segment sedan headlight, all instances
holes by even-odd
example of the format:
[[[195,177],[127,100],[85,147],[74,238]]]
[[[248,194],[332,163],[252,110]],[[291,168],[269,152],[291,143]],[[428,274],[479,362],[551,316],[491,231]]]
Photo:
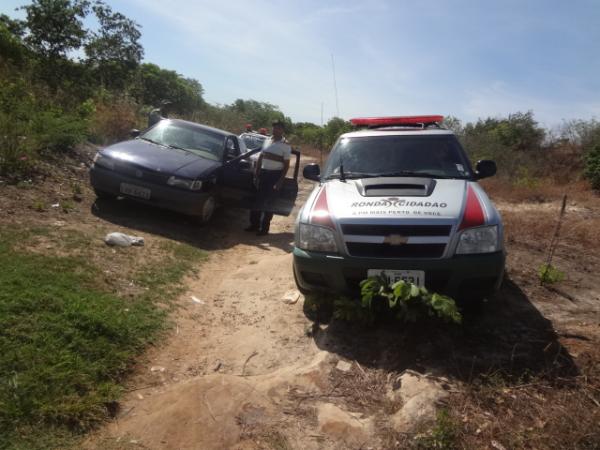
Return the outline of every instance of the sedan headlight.
[[[201,189],[203,184],[201,180],[193,180],[171,176],[167,181],[167,185],[184,188],[196,191]]]
[[[338,251],[333,230],[325,227],[301,223],[299,229],[297,247],[308,251],[331,252],[335,253]]]
[[[497,224],[492,226],[486,226],[467,229],[461,233],[456,251],[456,254],[466,254],[489,253],[495,252],[499,250],[498,228]]]
[[[93,164],[92,167],[96,166],[96,165],[107,169],[114,170],[115,164],[113,159],[108,157],[104,155],[100,152],[97,152],[93,160]]]

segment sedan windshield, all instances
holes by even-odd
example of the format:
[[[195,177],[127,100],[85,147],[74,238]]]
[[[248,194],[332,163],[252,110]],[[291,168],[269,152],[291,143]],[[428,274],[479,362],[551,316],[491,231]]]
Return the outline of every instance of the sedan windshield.
[[[443,178],[468,178],[472,176],[469,163],[460,145],[454,136],[450,135],[424,136],[389,135],[385,136],[373,136],[341,138],[336,144],[329,158],[324,171],[324,178],[361,178],[381,176],[419,176]]]
[[[140,138],[163,146],[185,150],[206,158],[218,161],[222,160],[224,149],[224,136],[204,129],[180,123],[164,120],[140,136]]]

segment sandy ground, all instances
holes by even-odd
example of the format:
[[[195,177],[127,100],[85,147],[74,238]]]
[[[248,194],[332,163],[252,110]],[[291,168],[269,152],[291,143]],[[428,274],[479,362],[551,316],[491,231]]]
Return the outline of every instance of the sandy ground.
[[[586,367],[597,365],[600,340],[600,293],[597,274],[600,260],[593,248],[569,239],[569,219],[598,217],[600,210],[596,202],[569,206],[554,264],[566,273],[566,279],[551,289],[538,285],[537,269],[545,260],[547,242],[512,237],[507,243],[507,277],[500,292],[480,310],[467,314],[461,327],[423,325],[402,327],[390,323],[367,329],[333,320],[328,323],[313,322],[305,312],[303,296],[296,292],[291,267],[295,212],[289,217],[275,217],[271,235],[262,238],[244,232],[247,212],[221,209],[210,225],[200,229],[183,217],[126,202],[97,203],[87,190],[78,211],[61,218],[71,227],[87,227],[122,231],[144,236],[150,250],[154,239],[172,239],[210,250],[210,259],[199,266],[197,273],[186,280],[186,291],[176,300],[169,336],[139,359],[115,418],[85,440],[85,448],[206,449],[238,449],[403,448],[402,438],[424,420],[431,420],[439,406],[450,408],[472,380],[495,373],[507,374],[503,382],[520,389],[523,377],[579,382]],[[517,204],[499,201],[497,205],[503,214],[536,216],[559,210],[559,202]],[[28,220],[17,211],[25,191],[20,191],[0,205],[12,224]],[[301,206],[314,184],[303,179],[297,205]],[[474,429],[495,421],[492,413],[486,412]],[[579,409],[593,411],[600,395]],[[51,207],[44,220],[55,220]]]

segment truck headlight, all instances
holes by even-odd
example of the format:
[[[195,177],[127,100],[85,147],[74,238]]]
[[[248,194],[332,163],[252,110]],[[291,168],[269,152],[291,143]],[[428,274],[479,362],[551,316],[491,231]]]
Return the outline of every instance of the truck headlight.
[[[107,169],[114,170],[114,168],[115,164],[113,159],[103,155],[100,151],[94,156],[92,167],[96,166],[96,165]]]
[[[300,223],[299,229],[297,247],[309,251],[330,252],[337,253],[337,247],[333,230],[320,226]]]
[[[456,254],[466,254],[489,253],[499,251],[498,229],[497,225],[472,228],[464,230],[460,236],[458,245],[456,250]]]
[[[196,191],[202,188],[202,180],[193,180],[171,176],[167,181],[167,185],[184,188]]]

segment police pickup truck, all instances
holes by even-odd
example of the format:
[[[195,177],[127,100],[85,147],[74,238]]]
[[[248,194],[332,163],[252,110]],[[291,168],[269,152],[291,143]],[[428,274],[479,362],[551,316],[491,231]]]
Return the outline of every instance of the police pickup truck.
[[[502,282],[505,263],[502,222],[498,212],[477,181],[496,174],[495,162],[487,160],[478,161],[474,171],[465,153],[453,132],[442,127],[442,115],[351,119],[353,125],[364,128],[342,135],[336,142],[322,172],[317,164],[306,165],[303,172],[305,178],[319,182],[298,214],[293,255],[293,271],[300,292],[326,291],[340,293],[356,292],[360,281],[372,275],[383,274],[392,282],[402,279],[457,299],[478,300],[489,296]]]

